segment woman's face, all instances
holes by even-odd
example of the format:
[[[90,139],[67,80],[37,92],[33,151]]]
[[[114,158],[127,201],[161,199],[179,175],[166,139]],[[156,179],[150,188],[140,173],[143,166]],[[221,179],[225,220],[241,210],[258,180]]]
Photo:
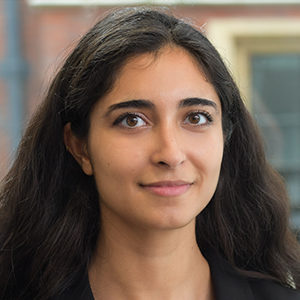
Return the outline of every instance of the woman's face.
[[[195,218],[209,202],[213,195],[218,181],[223,152],[223,139],[220,101],[213,87],[206,79],[194,58],[183,49],[176,47],[164,47],[157,56],[150,54],[139,55],[129,60],[122,69],[111,91],[96,104],[90,116],[90,128],[87,144],[87,159],[82,168],[89,175],[94,175],[99,194],[102,219],[121,223],[139,228],[158,229],[173,229],[193,224]]]

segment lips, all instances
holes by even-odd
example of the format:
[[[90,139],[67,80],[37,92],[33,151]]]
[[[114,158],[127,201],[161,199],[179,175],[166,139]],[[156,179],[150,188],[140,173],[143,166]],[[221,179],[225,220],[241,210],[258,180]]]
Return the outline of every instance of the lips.
[[[180,180],[175,180],[177,181],[163,181],[155,182],[148,184],[140,184],[141,187],[150,192],[157,195],[161,196],[170,197],[179,196],[183,194],[190,188],[193,183],[188,182]]]

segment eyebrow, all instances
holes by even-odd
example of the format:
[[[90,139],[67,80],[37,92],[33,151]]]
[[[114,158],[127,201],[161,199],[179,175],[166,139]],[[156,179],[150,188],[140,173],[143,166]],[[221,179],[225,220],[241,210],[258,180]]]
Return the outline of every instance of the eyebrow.
[[[198,105],[205,106],[209,106],[213,107],[217,112],[218,110],[217,105],[214,101],[202,98],[194,97],[192,98],[187,98],[180,101],[179,106],[180,107],[186,107]]]
[[[113,111],[118,109],[127,108],[145,108],[149,109],[154,108],[154,104],[150,101],[148,100],[144,100],[138,99],[140,100],[131,100],[114,104],[110,106],[109,107],[105,115],[106,116],[107,116]]]
[[[150,100],[138,99],[134,100],[130,100],[110,105],[104,116],[108,116],[112,111],[119,109],[126,108],[140,108],[153,109],[155,106]],[[191,98],[187,98],[180,101],[178,106],[179,108],[193,106],[198,105],[205,106],[209,106],[213,107],[218,112],[217,105],[214,101],[202,98],[194,97]]]

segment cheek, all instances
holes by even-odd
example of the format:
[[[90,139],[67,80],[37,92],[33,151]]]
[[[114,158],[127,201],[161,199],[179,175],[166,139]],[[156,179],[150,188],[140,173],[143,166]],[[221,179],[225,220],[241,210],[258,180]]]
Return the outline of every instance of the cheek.
[[[224,145],[223,140],[223,135],[220,129],[215,132],[211,132],[193,140],[191,150],[191,158],[195,163],[202,171],[211,172],[215,171],[219,173],[223,156],[223,149]]]
[[[143,148],[142,149],[129,141],[121,138],[113,138],[110,136],[103,135],[98,137],[90,146],[91,159],[95,175],[96,182],[102,186],[102,182],[111,185],[114,183],[118,184],[134,177],[138,169],[142,168],[145,161]]]

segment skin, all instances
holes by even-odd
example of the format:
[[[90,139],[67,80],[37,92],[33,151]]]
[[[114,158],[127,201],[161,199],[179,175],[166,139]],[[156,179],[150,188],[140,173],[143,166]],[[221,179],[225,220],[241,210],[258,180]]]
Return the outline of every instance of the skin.
[[[195,236],[195,217],[206,207],[213,195],[218,181],[223,152],[223,141],[221,107],[220,101],[213,87],[206,79],[195,59],[183,49],[175,46],[166,46],[156,55],[146,53],[130,59],[123,67],[111,91],[96,104],[90,116],[90,128],[87,140],[80,140],[72,134],[69,123],[65,129],[65,143],[86,174],[94,176],[100,197],[101,219],[101,231],[96,252],[89,271],[90,283],[95,299],[190,299],[214,299],[209,267],[196,243]],[[137,107],[132,107],[132,100],[143,100],[142,107],[140,101],[136,101]],[[131,107],[118,107],[125,102]]]

